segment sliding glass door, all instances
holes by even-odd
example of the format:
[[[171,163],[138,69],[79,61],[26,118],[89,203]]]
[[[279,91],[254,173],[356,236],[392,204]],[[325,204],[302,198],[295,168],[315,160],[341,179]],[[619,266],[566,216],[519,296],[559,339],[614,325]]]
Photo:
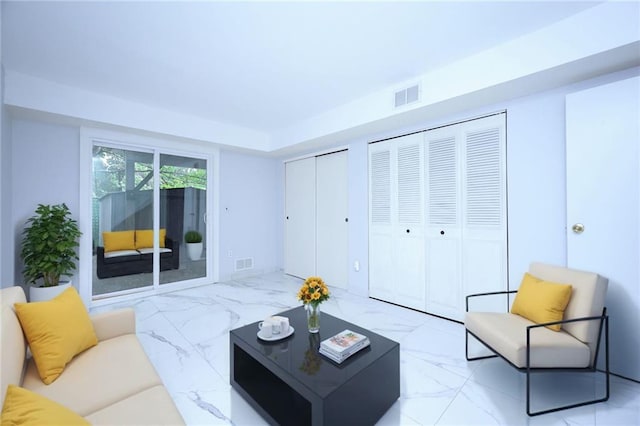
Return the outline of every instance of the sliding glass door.
[[[160,154],[160,224],[162,237],[162,229],[166,229],[166,234],[177,239],[174,246],[179,247],[180,255],[180,262],[179,267],[163,267],[161,263],[160,284],[164,284],[191,279],[206,277],[206,209],[207,169],[206,160],[172,155]],[[165,247],[165,256],[171,256]]]
[[[180,282],[207,276],[206,248],[207,234],[206,218],[207,196],[207,161],[203,159],[162,153],[157,150],[143,150],[123,148],[106,144],[93,143],[92,188],[92,219],[93,269],[92,294],[95,299],[156,288],[161,285]]]

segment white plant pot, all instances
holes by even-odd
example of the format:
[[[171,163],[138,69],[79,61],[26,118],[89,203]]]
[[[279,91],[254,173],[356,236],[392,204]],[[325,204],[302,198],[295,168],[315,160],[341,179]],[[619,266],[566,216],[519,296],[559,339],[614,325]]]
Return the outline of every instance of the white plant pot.
[[[201,242],[199,243],[186,243],[188,256],[193,261],[200,260],[202,254],[203,248],[203,243]]]
[[[29,293],[29,301],[32,302],[46,301],[50,300],[54,298],[72,285],[71,281],[61,281],[58,286],[48,287],[38,287],[34,285],[30,286]]]

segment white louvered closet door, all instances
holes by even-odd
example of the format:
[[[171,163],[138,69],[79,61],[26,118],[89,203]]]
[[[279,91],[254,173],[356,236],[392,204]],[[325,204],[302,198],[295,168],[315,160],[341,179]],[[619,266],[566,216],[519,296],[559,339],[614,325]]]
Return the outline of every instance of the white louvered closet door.
[[[370,296],[455,320],[464,320],[464,297],[469,293],[506,290],[506,158],[505,113],[493,116],[376,143],[369,145],[369,213],[369,270]],[[505,310],[504,299],[501,306],[485,304],[475,305],[490,310]]]
[[[394,301],[394,275],[392,219],[392,144],[390,140],[369,145],[369,198],[370,202],[369,211],[369,296],[383,300]]]
[[[423,143],[421,134],[415,134],[369,145],[369,197],[370,201],[369,234],[369,296],[424,311],[425,294],[424,277],[425,259],[424,255],[423,168]]]
[[[426,234],[427,258],[426,273],[427,277],[426,288],[427,294],[426,311],[431,313],[449,318],[458,317],[462,295],[461,256],[462,231],[461,226],[461,204],[460,142],[459,131],[449,127],[425,133],[426,154],[427,204],[427,230]]]
[[[396,262],[396,303],[419,310],[425,310],[425,260],[423,199],[424,189],[424,173],[423,135],[420,133],[396,139],[397,153],[397,194],[396,198],[397,206],[397,216],[394,233]]]
[[[507,289],[507,224],[506,195],[506,157],[505,114],[501,114],[465,123],[463,138],[464,153],[463,162],[462,208],[463,216],[463,237],[462,254],[464,295],[483,292],[502,291]],[[475,305],[475,309],[504,311],[508,307],[504,298],[485,298]],[[458,319],[463,319],[462,313]]]
[[[506,166],[505,114],[500,114],[445,127],[425,133],[426,157],[426,218],[427,223],[426,240],[426,312],[460,321],[464,319],[466,294],[507,290],[507,280]],[[505,299],[496,298],[486,298],[475,303],[474,309],[505,311]]]

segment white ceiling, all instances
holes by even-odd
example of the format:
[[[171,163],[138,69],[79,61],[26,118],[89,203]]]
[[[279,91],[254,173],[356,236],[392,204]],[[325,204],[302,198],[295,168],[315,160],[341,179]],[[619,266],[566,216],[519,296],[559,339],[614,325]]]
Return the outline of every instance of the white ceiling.
[[[273,132],[383,88],[406,80],[566,18],[601,2],[551,1],[523,2],[446,1],[380,2],[152,2],[62,2],[2,1],[2,58],[5,69],[84,89],[264,132]]]

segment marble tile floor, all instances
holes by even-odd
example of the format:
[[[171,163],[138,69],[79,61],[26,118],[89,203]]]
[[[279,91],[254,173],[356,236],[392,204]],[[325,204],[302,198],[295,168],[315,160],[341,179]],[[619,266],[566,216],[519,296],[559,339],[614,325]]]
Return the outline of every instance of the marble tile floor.
[[[608,402],[529,418],[525,412],[525,377],[500,359],[466,362],[464,355],[464,328],[460,324],[349,293],[335,288],[330,300],[322,304],[322,310],[397,341],[401,344],[401,397],[380,420],[379,425],[636,425],[640,422],[640,384],[612,376],[611,396]],[[300,305],[295,296],[302,280],[277,273],[215,284],[96,307],[91,312],[98,312],[132,305],[136,310],[137,332],[147,353],[176,403],[186,422],[191,425],[263,425],[267,423],[229,386],[229,330],[262,319],[267,316]],[[539,375],[533,385],[534,409],[544,408],[541,404],[562,402],[578,394],[585,395],[604,392],[603,374],[564,374],[559,376]]]

